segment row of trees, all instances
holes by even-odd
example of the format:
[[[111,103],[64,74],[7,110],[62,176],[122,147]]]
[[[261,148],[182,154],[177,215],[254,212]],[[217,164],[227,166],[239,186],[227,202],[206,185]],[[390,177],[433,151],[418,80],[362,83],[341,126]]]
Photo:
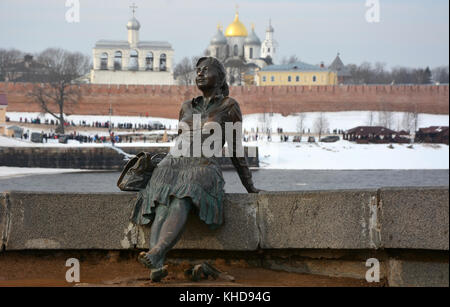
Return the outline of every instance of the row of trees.
[[[39,78],[27,94],[30,97],[39,104],[43,112],[51,114],[59,123],[56,133],[64,133],[65,122],[64,113],[72,105],[78,102],[81,97],[81,93],[77,84],[77,79],[89,72],[91,65],[91,58],[78,52],[72,52],[56,48],[49,48],[36,55],[36,61],[43,69],[44,74],[38,74]],[[8,72],[9,68],[23,59],[24,54],[17,50],[0,50],[0,76],[4,78]]]
[[[381,111],[377,112],[373,111],[368,112],[367,119],[365,125],[370,126],[381,126],[390,129],[399,131],[404,130],[408,132],[414,132],[418,130],[420,121],[420,114],[414,110],[412,111],[404,112],[402,116],[395,119],[394,112],[388,111]],[[329,131],[329,121],[325,114],[321,112],[315,117],[313,124],[313,132],[317,133],[320,136]],[[298,113],[296,127],[298,133],[303,133],[306,128],[307,113]]]
[[[367,62],[365,62],[360,65],[350,64],[345,67],[351,75],[347,83],[358,84],[425,84],[438,83],[445,84],[449,83],[449,66],[443,66],[437,67],[431,70],[429,67],[421,68],[395,67],[390,70],[386,69],[386,64],[377,62],[373,65]]]

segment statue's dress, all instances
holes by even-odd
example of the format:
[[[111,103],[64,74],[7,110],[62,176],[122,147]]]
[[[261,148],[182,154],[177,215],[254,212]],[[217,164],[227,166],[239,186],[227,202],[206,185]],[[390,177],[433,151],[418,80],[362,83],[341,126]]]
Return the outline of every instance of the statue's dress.
[[[132,220],[135,224],[144,225],[149,223],[153,220],[157,205],[169,205],[172,197],[180,198],[190,198],[201,220],[212,228],[219,226],[223,221],[224,181],[220,165],[217,158],[194,155],[193,147],[200,148],[192,140],[194,132],[201,128],[216,123],[221,126],[222,136],[220,151],[221,153],[225,142],[225,122],[233,123],[242,122],[242,115],[238,104],[234,99],[217,95],[206,105],[203,95],[183,103],[180,112],[179,120],[189,126],[189,131],[180,131],[176,139],[191,140],[188,154],[174,154],[173,150],[159,163],[145,189],[140,191],[132,216]],[[234,149],[231,156],[232,163],[237,170],[242,182],[247,189],[253,184],[245,155],[240,157],[236,153],[237,146],[242,145],[235,135],[232,139]],[[201,139],[202,144],[211,135],[212,130],[209,134],[202,134]],[[201,125],[194,125],[194,116],[201,119]]]

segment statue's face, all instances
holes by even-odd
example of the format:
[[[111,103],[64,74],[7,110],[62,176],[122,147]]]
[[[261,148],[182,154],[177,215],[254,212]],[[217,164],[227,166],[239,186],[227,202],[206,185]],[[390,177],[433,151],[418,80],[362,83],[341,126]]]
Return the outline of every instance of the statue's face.
[[[207,61],[204,61],[199,64],[197,68],[197,72],[196,83],[199,89],[203,91],[204,90],[216,88],[218,84],[219,79],[219,75],[217,70],[214,65],[209,65],[208,66]]]

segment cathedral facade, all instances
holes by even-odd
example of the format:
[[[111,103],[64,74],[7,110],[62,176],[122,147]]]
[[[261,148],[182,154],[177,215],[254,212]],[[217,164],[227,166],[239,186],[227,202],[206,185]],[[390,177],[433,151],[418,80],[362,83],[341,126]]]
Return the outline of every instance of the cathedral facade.
[[[174,84],[173,71],[173,57],[174,51],[172,47],[168,42],[156,41],[139,41],[139,31],[141,26],[135,16],[133,7],[133,17],[127,22],[128,40],[99,40],[93,49],[93,68],[91,71],[90,79],[91,83],[96,84],[157,84],[170,85]]]
[[[236,85],[253,84],[254,76],[256,71],[272,64],[276,55],[278,46],[274,38],[274,29],[269,21],[265,39],[262,43],[255,31],[255,27],[252,26],[250,34],[244,25],[239,19],[239,14],[237,11],[234,20],[226,29],[224,34],[222,27],[218,26],[216,34],[211,40],[206,53],[221,60],[227,70],[228,78],[228,82],[232,85]]]

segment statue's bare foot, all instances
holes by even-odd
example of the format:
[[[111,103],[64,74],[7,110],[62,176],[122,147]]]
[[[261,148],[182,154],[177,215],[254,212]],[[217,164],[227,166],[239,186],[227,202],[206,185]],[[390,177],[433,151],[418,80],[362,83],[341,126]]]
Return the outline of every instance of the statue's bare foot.
[[[138,261],[149,269],[151,270],[157,268],[156,265],[157,262],[154,256],[154,255],[151,254],[147,252],[140,252],[138,256]]]

